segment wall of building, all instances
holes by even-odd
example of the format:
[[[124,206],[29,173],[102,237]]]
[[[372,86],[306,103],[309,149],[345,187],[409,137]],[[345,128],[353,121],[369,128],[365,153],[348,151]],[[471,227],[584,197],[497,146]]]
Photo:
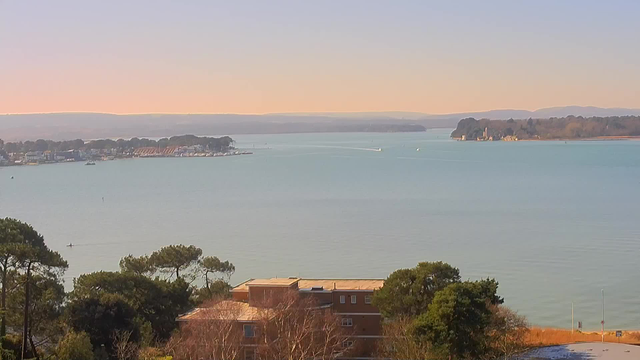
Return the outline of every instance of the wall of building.
[[[330,292],[321,291],[317,292],[310,291],[306,291],[304,292],[300,292],[300,295],[302,298],[309,297],[313,298],[319,305],[332,304],[333,302],[333,294]]]
[[[365,295],[373,296],[373,291],[368,292],[362,291],[344,291],[333,291],[333,298],[334,310],[338,313],[379,313],[379,311],[376,307],[371,304],[365,304]],[[356,304],[351,304],[351,297],[352,295],[356,296]],[[345,296],[345,303],[343,304],[340,303],[340,296]]]
[[[248,297],[249,304],[254,305],[262,305],[267,304],[270,302],[277,301],[277,299],[282,298],[287,292],[298,289],[294,286],[290,287],[276,286],[249,286]]]
[[[233,290],[232,295],[233,300],[237,301],[246,302],[248,301],[248,297],[249,295],[248,291],[234,291]]]
[[[381,315],[348,315],[339,315],[340,318],[348,318],[352,319],[352,326],[348,328],[353,331],[354,335],[359,336],[376,336],[380,335],[382,331],[381,324]]]

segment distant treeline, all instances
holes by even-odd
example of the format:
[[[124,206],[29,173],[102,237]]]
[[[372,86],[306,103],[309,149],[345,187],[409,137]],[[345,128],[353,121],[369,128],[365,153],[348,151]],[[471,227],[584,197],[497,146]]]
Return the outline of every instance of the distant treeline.
[[[451,134],[451,138],[460,138],[464,135],[466,140],[484,139],[485,135],[484,131],[487,130],[486,138],[492,137],[494,141],[510,136],[514,136],[518,139],[524,140],[531,139],[575,139],[608,136],[615,137],[640,136],[640,116],[590,117],[586,118],[579,116],[568,116],[560,118],[517,120],[495,120],[467,118],[460,120],[457,127]]]
[[[80,139],[67,141],[56,141],[39,139],[35,141],[13,142],[4,143],[0,138],[0,149],[8,153],[23,153],[35,151],[58,151],[103,149],[111,149],[128,150],[147,147],[156,147],[165,148],[171,146],[189,146],[200,145],[209,150],[218,152],[228,150],[235,141],[230,137],[226,136],[218,138],[212,137],[200,137],[192,135],[184,135],[156,140],[141,138],[134,138],[127,140],[123,139],[113,140],[109,139],[93,140],[86,142]]]

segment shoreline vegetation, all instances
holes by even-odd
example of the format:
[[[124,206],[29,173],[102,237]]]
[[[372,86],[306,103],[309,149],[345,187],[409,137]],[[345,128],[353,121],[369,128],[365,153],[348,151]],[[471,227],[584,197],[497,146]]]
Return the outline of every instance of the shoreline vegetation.
[[[85,141],[80,139],[68,141],[41,140],[20,142],[5,142],[0,139],[0,166],[36,165],[69,162],[88,161],[87,165],[93,165],[95,161],[132,158],[167,157],[212,157],[253,154],[248,151],[239,151],[233,146],[234,140],[227,136],[217,138],[213,137],[200,137],[193,135],[184,135],[156,140],[144,138],[120,139],[116,140],[106,139]]]
[[[528,332],[524,342],[531,348],[572,344],[582,342],[602,342],[601,331],[582,331],[574,330],[572,334],[571,329],[550,328],[536,327],[531,327]],[[604,343],[621,343],[633,345],[640,345],[640,331],[623,331],[621,337],[617,339],[615,330],[605,330],[605,334]]]
[[[512,119],[506,120],[496,120],[467,118],[460,120],[457,127],[451,134],[451,138],[462,141],[528,141],[549,140],[560,141],[589,140],[593,141],[614,140],[635,140],[640,139],[640,116],[583,117],[568,116],[559,118],[516,120]]]

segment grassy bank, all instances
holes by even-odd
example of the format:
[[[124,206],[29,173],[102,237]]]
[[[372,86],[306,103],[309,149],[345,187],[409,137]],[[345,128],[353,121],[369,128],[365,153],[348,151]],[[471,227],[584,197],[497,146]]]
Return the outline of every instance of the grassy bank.
[[[579,342],[597,342],[601,341],[601,332],[580,332],[563,329],[545,328],[531,328],[526,339],[526,343],[532,347],[568,344]],[[605,342],[618,342],[627,344],[640,345],[640,331],[624,331],[622,337],[616,338],[616,331],[605,332]]]

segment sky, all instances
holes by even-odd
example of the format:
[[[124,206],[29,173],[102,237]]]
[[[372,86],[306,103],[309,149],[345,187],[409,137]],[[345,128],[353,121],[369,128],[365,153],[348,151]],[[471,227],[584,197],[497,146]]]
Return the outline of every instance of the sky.
[[[255,114],[281,112],[413,111],[436,114],[497,109],[536,109],[545,107],[573,105],[640,108],[640,1],[541,0],[519,1],[378,1],[374,0],[270,1],[58,0],[0,0],[0,113],[29,113],[80,111],[119,113],[236,113]]]

